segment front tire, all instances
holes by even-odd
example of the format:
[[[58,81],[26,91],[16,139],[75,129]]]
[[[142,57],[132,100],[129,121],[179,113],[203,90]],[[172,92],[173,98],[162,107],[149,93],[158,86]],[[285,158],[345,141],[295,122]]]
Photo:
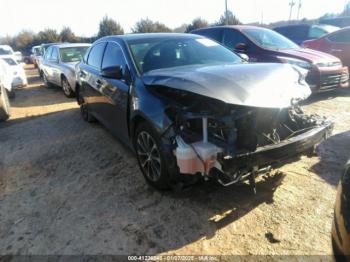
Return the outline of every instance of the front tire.
[[[7,92],[4,87],[0,85],[0,121],[6,121],[10,116],[10,105],[8,97]]]
[[[44,84],[46,88],[51,88],[52,86],[52,85],[48,80],[46,75],[44,74],[46,73],[42,73],[42,76]]]
[[[73,98],[75,96],[74,92],[71,87],[67,79],[65,78],[67,77],[62,77],[61,85],[64,93],[66,97],[71,98]]]
[[[93,116],[89,110],[88,106],[83,97],[79,91],[79,88],[77,91],[77,99],[79,106],[80,104],[80,109],[81,115],[84,121],[88,122],[89,123],[96,122],[96,118]]]
[[[160,138],[150,124],[143,122],[137,127],[134,139],[134,146],[139,166],[144,177],[149,184],[154,187],[162,190],[170,188],[170,182],[165,159],[163,151],[163,145]]]

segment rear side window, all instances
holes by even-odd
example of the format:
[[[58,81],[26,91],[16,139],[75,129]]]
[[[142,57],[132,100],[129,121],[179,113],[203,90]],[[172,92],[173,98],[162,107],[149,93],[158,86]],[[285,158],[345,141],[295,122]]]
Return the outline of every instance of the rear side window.
[[[329,41],[337,43],[350,43],[350,30],[345,30],[338,32],[331,35],[328,38]]]
[[[236,30],[230,29],[225,29],[224,32],[223,40],[223,44],[228,48],[232,50],[234,50],[237,44],[242,43],[246,44],[248,47],[249,43],[247,39],[243,34]]]
[[[286,27],[278,28],[274,31],[276,31],[285,36],[289,38],[296,39],[306,39],[308,35],[309,29],[309,27],[307,26],[290,26]]]
[[[92,47],[88,57],[87,64],[98,69],[102,68],[101,67],[103,55],[105,47],[105,43],[99,43]]]
[[[105,51],[103,60],[102,64],[102,68],[104,68],[116,66],[122,66],[124,70],[126,63],[122,50],[118,44],[113,43],[109,42],[107,46]]]
[[[222,42],[222,37],[223,29],[219,28],[211,28],[213,29],[209,29],[201,30],[197,32],[194,33],[204,36],[220,43]]]

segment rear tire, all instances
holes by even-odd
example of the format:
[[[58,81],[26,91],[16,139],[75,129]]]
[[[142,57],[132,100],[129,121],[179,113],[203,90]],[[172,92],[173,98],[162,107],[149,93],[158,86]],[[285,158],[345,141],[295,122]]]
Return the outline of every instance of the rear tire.
[[[96,122],[96,118],[93,116],[89,110],[88,106],[78,89],[77,92],[77,99],[79,106],[80,104],[80,109],[81,115],[84,121],[88,122],[89,123]]]
[[[167,168],[167,165],[163,150],[164,148],[161,140],[152,126],[146,122],[142,122],[137,126],[134,139],[134,148],[136,153],[139,166],[144,177],[147,182],[152,186],[156,188],[161,190],[170,189],[171,185]]]
[[[14,90],[8,91],[6,88],[7,95],[9,99],[14,99],[15,97],[15,91]]]
[[[61,85],[64,93],[66,97],[71,98],[73,98],[75,96],[74,92],[71,87],[67,79],[63,76],[61,81]]]
[[[0,121],[6,121],[10,116],[10,105],[8,97],[7,92],[4,87],[0,85]]]

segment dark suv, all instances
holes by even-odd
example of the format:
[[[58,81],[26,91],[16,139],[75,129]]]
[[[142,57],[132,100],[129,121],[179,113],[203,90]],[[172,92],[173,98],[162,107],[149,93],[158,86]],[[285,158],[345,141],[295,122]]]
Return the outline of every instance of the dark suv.
[[[307,40],[318,39],[323,36],[327,34],[331,33],[340,29],[341,28],[329,25],[314,25],[302,24],[299,24],[295,25],[291,25],[281,26],[273,29],[277,32],[283,35],[291,40],[296,43],[300,45],[305,41]]]
[[[195,30],[190,33],[208,37],[222,44],[237,53],[242,53],[248,55],[251,62],[286,63],[301,67],[308,70],[307,81],[313,92],[348,86],[349,76],[347,67],[344,67],[339,59],[331,55],[321,52],[309,49],[302,48],[282,35],[272,30],[264,28],[252,26],[221,26]]]

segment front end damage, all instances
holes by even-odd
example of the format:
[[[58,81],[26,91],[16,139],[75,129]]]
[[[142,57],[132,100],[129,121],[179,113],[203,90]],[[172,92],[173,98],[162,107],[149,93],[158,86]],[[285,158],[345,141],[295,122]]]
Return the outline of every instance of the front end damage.
[[[306,116],[297,104],[284,108],[266,108],[228,104],[224,102],[192,93],[160,86],[154,86],[150,88],[157,94],[168,100],[168,106],[165,112],[173,122],[173,133],[172,142],[174,155],[176,159],[179,173],[189,175],[201,174],[205,179],[214,178],[225,187],[248,179],[254,184],[255,178],[258,174],[267,172],[273,168],[294,160],[299,156],[313,151],[316,145],[329,137],[333,128],[333,124],[325,119],[315,116]]]
[[[196,67],[173,69],[156,70],[144,76],[143,80],[148,89],[166,105],[164,112],[173,124],[170,138],[173,153],[176,158],[178,173],[191,175],[200,174],[206,178],[216,178],[222,185],[227,186],[249,178],[253,184],[257,174],[291,161],[302,154],[306,154],[314,150],[315,146],[331,135],[333,124],[325,119],[315,116],[306,116],[298,105],[299,101],[307,98],[311,93],[309,86],[305,83],[305,75],[301,70],[289,66],[274,64],[247,64],[245,65]]]

